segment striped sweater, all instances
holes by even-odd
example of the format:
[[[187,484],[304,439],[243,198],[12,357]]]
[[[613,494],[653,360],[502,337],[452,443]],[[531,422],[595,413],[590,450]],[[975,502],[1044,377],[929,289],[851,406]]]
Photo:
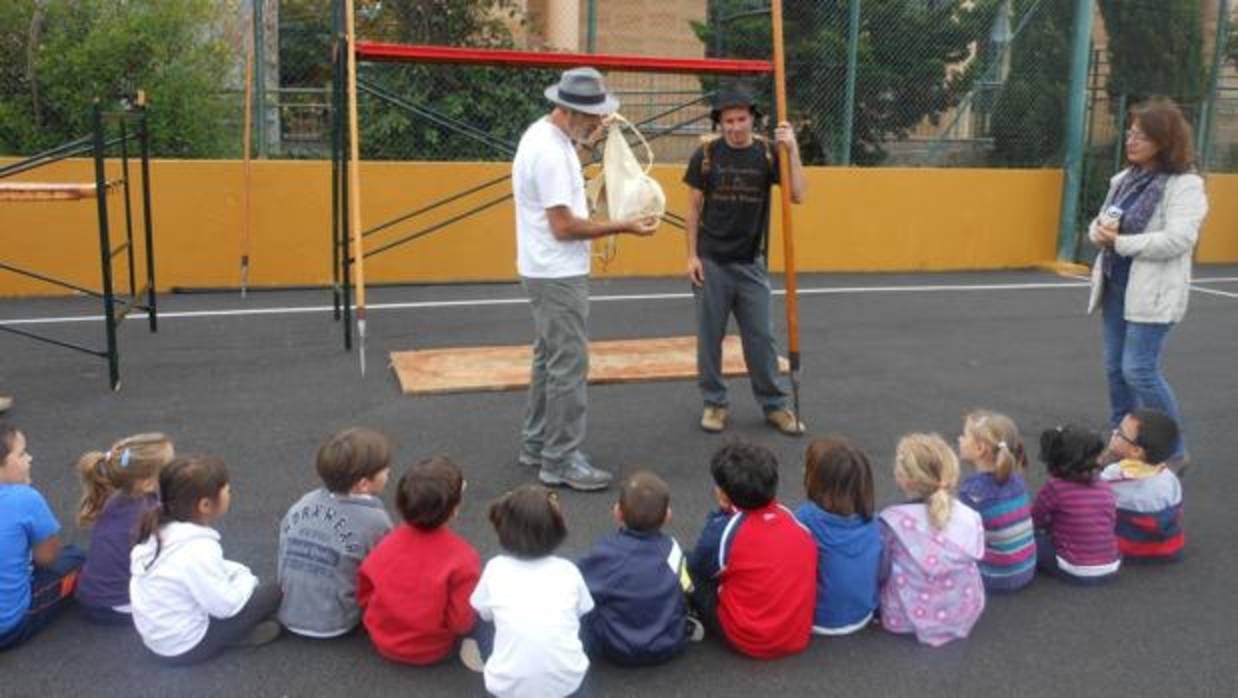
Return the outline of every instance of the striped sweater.
[[[1114,494],[1108,483],[1100,480],[1082,483],[1050,477],[1035,498],[1032,510],[1033,523],[1037,529],[1047,530],[1062,569],[1076,575],[1088,576],[1091,570],[1108,569],[1121,560],[1115,532],[1116,518],[1116,507]]]
[[[1110,483],[1116,497],[1117,513],[1116,530],[1120,551],[1125,558],[1165,561],[1181,560],[1185,540],[1182,524],[1182,488],[1177,476],[1167,468],[1148,465],[1138,461],[1126,460],[1107,466],[1100,477]]]
[[[961,483],[958,496],[961,501],[981,515],[985,531],[985,554],[979,568],[986,590],[1011,591],[1024,587],[1034,578],[1036,559],[1036,548],[1032,525],[1030,501],[1024,479],[1017,473],[1012,473],[1005,483],[999,483],[992,472],[976,472]]]

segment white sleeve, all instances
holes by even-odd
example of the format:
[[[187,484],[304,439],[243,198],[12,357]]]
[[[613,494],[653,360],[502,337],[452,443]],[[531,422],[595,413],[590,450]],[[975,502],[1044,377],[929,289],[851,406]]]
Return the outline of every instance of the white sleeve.
[[[1173,178],[1167,187],[1165,197],[1165,225],[1163,229],[1143,232],[1139,234],[1120,236],[1115,240],[1115,249],[1123,256],[1152,260],[1164,260],[1189,254],[1198,240],[1199,230],[1208,209],[1208,205],[1203,181],[1198,175],[1188,174]]]
[[[491,606],[491,594],[489,588],[490,584],[491,570],[489,563],[484,570],[473,592],[470,597],[470,604],[477,612],[482,619],[486,621],[493,621],[493,612]]]
[[[570,166],[558,151],[543,151],[535,156],[532,163],[532,173],[536,184],[537,198],[542,209],[562,206],[571,207],[574,200],[573,188],[574,180]]]
[[[217,618],[229,618],[240,612],[249,600],[259,581],[245,565],[223,559],[222,549],[217,541],[204,540],[193,543],[194,550],[186,552],[191,554],[196,563],[193,569],[188,570],[183,581],[197,604],[211,616]]]
[[[593,610],[595,604],[588,587],[578,569],[573,565],[571,567],[574,575],[577,588],[577,617],[583,616]]]

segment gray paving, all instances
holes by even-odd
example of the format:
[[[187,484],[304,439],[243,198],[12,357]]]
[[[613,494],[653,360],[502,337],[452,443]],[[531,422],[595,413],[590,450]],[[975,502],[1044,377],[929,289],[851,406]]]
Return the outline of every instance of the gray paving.
[[[109,392],[102,360],[0,334],[0,389],[19,400],[7,419],[24,428],[35,456],[34,478],[65,525],[65,538],[83,544],[88,536],[71,523],[79,491],[71,465],[80,453],[132,432],[162,430],[174,435],[179,451],[222,455],[233,471],[233,510],[221,524],[225,553],[269,580],[275,571],[276,525],[288,505],[316,483],[311,461],[317,445],[336,428],[361,424],[385,431],[396,445],[396,474],[425,454],[446,453],[463,465],[470,484],[457,528],[487,557],[498,550],[483,513],[489,499],[532,477],[513,464],[524,394],[496,393],[404,398],[385,360],[388,350],[528,342],[531,327],[526,305],[493,301],[523,298],[514,284],[379,288],[371,292],[368,376],[359,377],[356,356],[342,352],[338,326],[326,312],[177,316],[181,312],[321,307],[331,302],[326,291],[167,296],[158,335],[131,321],[123,330],[123,389]],[[637,671],[596,664],[587,683],[593,696],[782,695],[983,696],[991,695],[1228,696],[1238,693],[1234,640],[1238,638],[1238,548],[1231,539],[1238,490],[1230,461],[1238,446],[1234,414],[1238,393],[1238,282],[1203,284],[1223,294],[1196,292],[1187,319],[1171,336],[1165,367],[1182,403],[1196,465],[1185,480],[1188,554],[1180,566],[1125,569],[1115,586],[1086,591],[1043,578],[1016,595],[993,598],[970,638],[937,650],[873,629],[845,639],[816,639],[805,654],[775,662],[747,661],[709,639],[669,665]],[[897,437],[911,430],[936,430],[953,440],[965,410],[982,406],[1008,412],[1032,443],[1040,429],[1072,419],[1102,427],[1106,410],[1098,318],[1083,316],[1086,288],[1035,270],[943,275],[802,275],[800,288],[835,291],[801,295],[802,405],[812,434],[846,433],[875,458],[879,505],[897,500],[889,466]],[[0,655],[0,696],[177,696],[481,695],[481,679],[452,664],[422,670],[380,660],[363,634],[320,643],[289,637],[262,649],[229,653],[202,667],[163,669],[146,656],[134,631],[90,626],[70,611],[32,643]],[[592,387],[588,449],[598,463],[624,474],[641,465],[660,472],[674,488],[671,534],[691,546],[711,500],[706,460],[722,440],[696,429],[700,401],[691,381]],[[591,325],[594,339],[688,334],[693,327],[686,283],[677,279],[595,281]],[[803,500],[799,477],[805,443],[765,429],[744,380],[732,380],[732,433],[772,446],[782,461],[782,497],[792,505]],[[564,496],[571,534],[561,553],[576,557],[611,526],[612,494]],[[0,318],[60,317],[94,312],[84,299],[0,300]],[[37,327],[67,338],[99,342],[98,323],[59,323]],[[1235,279],[1237,267],[1204,267],[1196,276]],[[1028,475],[1034,488],[1045,480],[1037,464]],[[907,288],[992,285],[988,290]]]

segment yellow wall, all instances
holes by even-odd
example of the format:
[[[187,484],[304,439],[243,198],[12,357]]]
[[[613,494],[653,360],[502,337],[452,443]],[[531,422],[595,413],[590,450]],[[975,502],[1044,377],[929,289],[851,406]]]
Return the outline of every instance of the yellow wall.
[[[796,208],[796,255],[799,271],[876,271],[978,269],[1024,267],[1053,259],[1061,181],[1059,170],[872,169],[809,168],[809,202]],[[238,286],[242,235],[241,164],[233,161],[156,161],[152,173],[159,287]],[[260,161],[253,165],[251,286],[321,284],[330,280],[330,166],[318,161]],[[510,202],[502,202],[486,212],[367,261],[367,279],[372,282],[514,279],[514,235]],[[98,247],[93,200],[63,203],[0,203],[0,234],[5,238],[1,260],[94,287],[98,285]],[[507,173],[506,163],[367,163],[361,168],[364,220],[367,227],[454,192]],[[618,258],[596,273],[601,276],[680,274],[684,265],[683,234],[676,228],[665,226],[651,239],[620,238]],[[1199,261],[1238,261],[1238,175],[1212,175],[1208,180],[1212,209],[1199,251]],[[367,240],[368,249],[511,192],[506,182]],[[72,161],[41,169],[17,181],[89,181],[90,162]],[[56,288],[0,271],[0,295],[59,293]],[[683,213],[685,198],[678,165],[655,171],[667,191],[670,210]],[[781,269],[781,240],[775,236],[772,263]],[[114,204],[111,219],[119,227],[122,217]]]

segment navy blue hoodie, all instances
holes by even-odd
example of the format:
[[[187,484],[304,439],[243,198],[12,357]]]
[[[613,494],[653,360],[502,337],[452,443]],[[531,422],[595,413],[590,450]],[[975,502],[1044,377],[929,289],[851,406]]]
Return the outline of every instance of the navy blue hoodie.
[[[622,664],[648,664],[667,660],[678,654],[686,644],[685,624],[686,612],[685,586],[689,585],[684,555],[673,538],[659,532],[646,533],[622,529],[600,540],[578,564],[596,607],[582,619],[582,632],[586,640],[586,647]]]

